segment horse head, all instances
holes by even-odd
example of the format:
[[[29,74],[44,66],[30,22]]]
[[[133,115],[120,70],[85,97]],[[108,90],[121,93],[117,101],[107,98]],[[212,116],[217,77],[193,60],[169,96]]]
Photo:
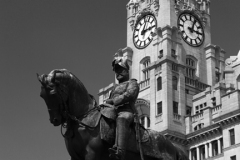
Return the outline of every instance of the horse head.
[[[81,81],[74,75],[69,71],[65,69],[57,69],[52,71],[48,74],[49,75],[44,74],[40,76],[38,74],[38,79],[42,85],[41,90],[40,96],[44,99],[47,106],[50,118],[50,122],[55,126],[58,126],[66,122],[67,118],[78,117],[85,114],[93,105],[93,99],[88,93]]]
[[[65,113],[66,109],[66,105],[68,98],[68,89],[67,84],[68,86],[68,80],[70,79],[70,75],[69,73],[68,75],[66,70],[52,70],[48,75],[44,74],[40,76],[38,74],[38,79],[42,85],[41,90],[40,96],[43,98],[47,106],[49,115],[50,117],[50,121],[54,126],[58,126],[62,124],[66,121],[64,113]]]

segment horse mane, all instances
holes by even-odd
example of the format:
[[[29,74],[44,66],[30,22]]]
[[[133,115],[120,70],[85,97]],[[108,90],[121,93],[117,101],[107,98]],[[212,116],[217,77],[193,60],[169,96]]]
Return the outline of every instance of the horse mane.
[[[90,94],[89,94],[87,90],[83,84],[73,73],[66,69],[53,69],[55,70],[51,71],[49,75],[51,74],[53,75],[57,73],[62,73],[61,79],[59,83],[64,83],[70,87],[71,86],[73,88],[79,88],[83,94],[84,92],[86,96],[88,96],[89,101],[91,101],[94,105],[97,104],[97,103],[94,97]]]

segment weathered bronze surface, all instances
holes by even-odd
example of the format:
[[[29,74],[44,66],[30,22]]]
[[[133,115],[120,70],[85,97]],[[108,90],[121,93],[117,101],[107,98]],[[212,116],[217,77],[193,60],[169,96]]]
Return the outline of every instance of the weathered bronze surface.
[[[100,106],[96,105],[95,99],[90,95],[88,93],[81,81],[72,73],[64,69],[52,70],[48,75],[37,76],[42,85],[40,96],[44,99],[47,105],[51,123],[55,126],[66,126],[67,132],[63,134],[68,152],[71,157],[71,160],[110,160],[108,150],[114,143],[116,131],[115,130],[116,124],[115,120],[116,116],[113,110],[109,112],[108,111],[107,107]],[[156,159],[163,160],[187,160],[188,158],[181,149],[173,144],[162,135],[155,131],[142,129],[141,127],[141,135],[143,151],[145,160],[152,160]],[[136,139],[134,127],[134,123],[130,125],[130,135],[128,138],[127,150],[125,160],[140,160],[139,148]]]

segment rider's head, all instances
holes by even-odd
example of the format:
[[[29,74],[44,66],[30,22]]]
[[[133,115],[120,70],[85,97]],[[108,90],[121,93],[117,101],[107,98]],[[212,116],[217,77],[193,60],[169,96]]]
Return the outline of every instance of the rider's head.
[[[129,80],[129,66],[126,60],[120,59],[117,60],[116,58],[112,63],[113,71],[115,71],[116,77],[116,78],[119,82],[120,83],[124,82]]]

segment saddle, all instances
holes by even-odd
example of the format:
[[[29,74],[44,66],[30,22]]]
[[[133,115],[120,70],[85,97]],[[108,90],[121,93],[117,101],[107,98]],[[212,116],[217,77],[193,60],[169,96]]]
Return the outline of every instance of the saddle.
[[[83,125],[92,128],[96,127],[100,124],[100,133],[101,139],[111,145],[114,145],[115,140],[116,128],[116,113],[114,107],[111,105],[104,104],[104,105],[99,106],[99,110],[97,110],[93,112],[86,117],[82,119],[81,118],[81,122],[85,124]],[[140,126],[140,139],[142,144],[142,148],[144,155],[157,158],[162,158],[162,156],[158,148],[159,138],[160,134],[155,131],[146,129],[144,127]],[[127,150],[132,152],[139,153],[139,145],[136,139],[135,123],[134,123],[130,126],[131,130],[131,131],[127,148]],[[160,139],[165,139],[165,137],[160,137]]]
[[[115,133],[116,127],[116,121],[115,123],[116,118],[116,114],[114,106],[106,104],[103,104],[105,105],[101,107],[100,113],[101,112],[102,117],[100,121],[100,129],[101,139],[105,141],[111,145],[114,145],[115,137],[116,131]],[[142,144],[143,153],[148,156],[157,158],[161,158],[162,156],[158,149],[156,138],[155,134],[159,134],[155,131],[145,129],[143,126],[140,126],[140,140]],[[127,150],[133,152],[138,153],[139,151],[139,145],[136,139],[136,134],[135,127],[136,123],[134,122],[130,127],[131,131],[127,148]]]

